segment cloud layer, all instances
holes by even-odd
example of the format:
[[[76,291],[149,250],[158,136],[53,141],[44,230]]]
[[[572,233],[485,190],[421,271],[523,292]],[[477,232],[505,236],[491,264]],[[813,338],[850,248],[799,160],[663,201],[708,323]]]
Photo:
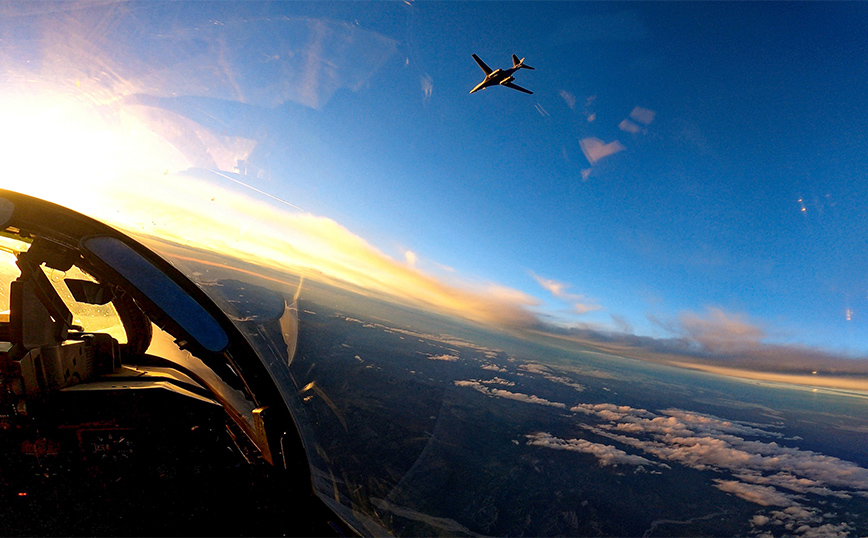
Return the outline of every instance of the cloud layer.
[[[635,467],[635,472],[665,474],[677,465],[707,473],[708,485],[757,506],[757,513],[748,523],[756,529],[755,534],[777,528],[799,536],[847,535],[852,529],[845,514],[835,512],[834,501],[846,501],[859,497],[868,499],[868,470],[852,462],[795,446],[797,439],[785,438],[780,425],[731,420],[708,414],[673,408],[654,411],[615,403],[577,403],[568,410],[581,418],[576,425],[586,434],[563,439],[545,431],[533,431],[525,434],[526,446],[592,455],[601,467]],[[563,403],[520,392],[514,382],[497,377],[489,380],[461,380],[453,382],[456,387],[471,388],[487,396],[562,409],[569,407]],[[544,365],[532,362],[519,364],[513,375],[532,375],[558,384],[563,380]]]
[[[588,432],[639,452],[654,463],[678,464],[698,470],[712,472],[714,487],[762,507],[783,507],[754,519],[754,525],[782,525],[788,530],[807,536],[834,529],[840,533],[850,528],[837,514],[822,512],[806,503],[810,499],[849,499],[855,496],[868,497],[868,470],[846,460],[782,444],[783,436],[771,426],[727,420],[711,415],[676,409],[668,409],[657,412],[621,405],[603,404],[579,404],[571,408],[573,412],[594,417],[598,421],[580,425]],[[567,441],[547,439],[545,446],[557,448],[559,444],[574,444]]]
[[[469,387],[489,396],[503,398],[528,403],[566,409],[567,405],[559,402],[554,402],[532,395],[508,391],[503,389],[486,387],[483,382],[476,380],[455,380],[454,385],[460,387]]]
[[[584,439],[560,439],[544,432],[537,432],[526,436],[528,445],[538,446],[555,449],[587,453],[596,457],[600,465],[605,466],[628,465],[647,465],[651,466],[659,464],[640,456],[629,454],[612,446],[603,444],[590,442]]]

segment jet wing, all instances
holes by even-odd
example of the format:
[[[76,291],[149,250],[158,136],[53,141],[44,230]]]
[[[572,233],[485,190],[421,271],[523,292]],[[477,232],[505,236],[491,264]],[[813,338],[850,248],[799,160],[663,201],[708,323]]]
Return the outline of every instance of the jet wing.
[[[488,66],[486,65],[484,61],[481,60],[476,54],[472,54],[473,58],[486,75],[490,74],[493,70]]]
[[[511,83],[506,83],[501,85],[515,90],[516,90],[529,94],[533,94],[533,92],[510,82]]]

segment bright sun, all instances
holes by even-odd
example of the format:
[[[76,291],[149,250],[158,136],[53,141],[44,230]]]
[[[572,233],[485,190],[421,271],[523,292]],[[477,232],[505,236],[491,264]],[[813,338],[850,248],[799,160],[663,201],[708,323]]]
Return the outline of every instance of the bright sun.
[[[187,168],[190,164],[179,152],[118,103],[100,104],[82,93],[42,91],[21,91],[4,98],[0,105],[0,143],[4,156],[4,173],[0,178],[0,187],[17,191],[90,213],[94,210],[93,199],[113,181],[132,172],[151,171],[175,171]]]

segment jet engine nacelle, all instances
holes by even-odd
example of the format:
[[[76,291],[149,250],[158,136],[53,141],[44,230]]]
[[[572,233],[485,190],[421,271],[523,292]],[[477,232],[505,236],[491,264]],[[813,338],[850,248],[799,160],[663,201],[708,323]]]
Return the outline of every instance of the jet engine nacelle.
[[[503,85],[511,82],[516,79],[512,76],[510,76],[500,82],[500,83],[498,84]]]

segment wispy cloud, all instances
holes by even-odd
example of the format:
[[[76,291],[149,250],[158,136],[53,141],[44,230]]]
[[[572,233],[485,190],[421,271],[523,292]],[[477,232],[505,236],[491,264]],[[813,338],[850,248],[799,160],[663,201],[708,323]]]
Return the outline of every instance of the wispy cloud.
[[[519,365],[519,370],[539,375],[551,382],[570,387],[579,392],[585,391],[586,387],[570,378],[556,375],[547,367],[541,364],[535,363],[527,363]]]
[[[697,314],[693,312],[682,313],[678,318],[677,329],[683,336],[697,343],[712,352],[726,351],[731,352],[757,347],[766,335],[766,331],[757,324],[749,321],[746,315],[730,313],[715,307],[708,307],[703,314]]]
[[[613,322],[619,331],[626,334],[632,334],[634,330],[633,326],[626,317],[622,316],[612,313],[610,316]]]
[[[557,297],[563,297],[567,296],[566,290],[571,286],[554,280],[544,278],[531,272],[531,276],[545,289],[553,295]]]
[[[576,105],[576,100],[575,96],[571,93],[563,89],[559,91],[559,94],[563,99],[567,105],[570,109],[574,109]]]
[[[544,289],[556,297],[566,302],[572,303],[572,309],[573,313],[581,315],[594,311],[600,310],[602,307],[594,302],[587,299],[584,295],[571,293],[567,291],[572,285],[553,280],[542,277],[531,271],[529,272],[531,277]]]
[[[426,74],[420,76],[420,81],[423,97],[426,101],[430,99],[433,93],[434,88],[433,79],[431,76],[426,73]]]

